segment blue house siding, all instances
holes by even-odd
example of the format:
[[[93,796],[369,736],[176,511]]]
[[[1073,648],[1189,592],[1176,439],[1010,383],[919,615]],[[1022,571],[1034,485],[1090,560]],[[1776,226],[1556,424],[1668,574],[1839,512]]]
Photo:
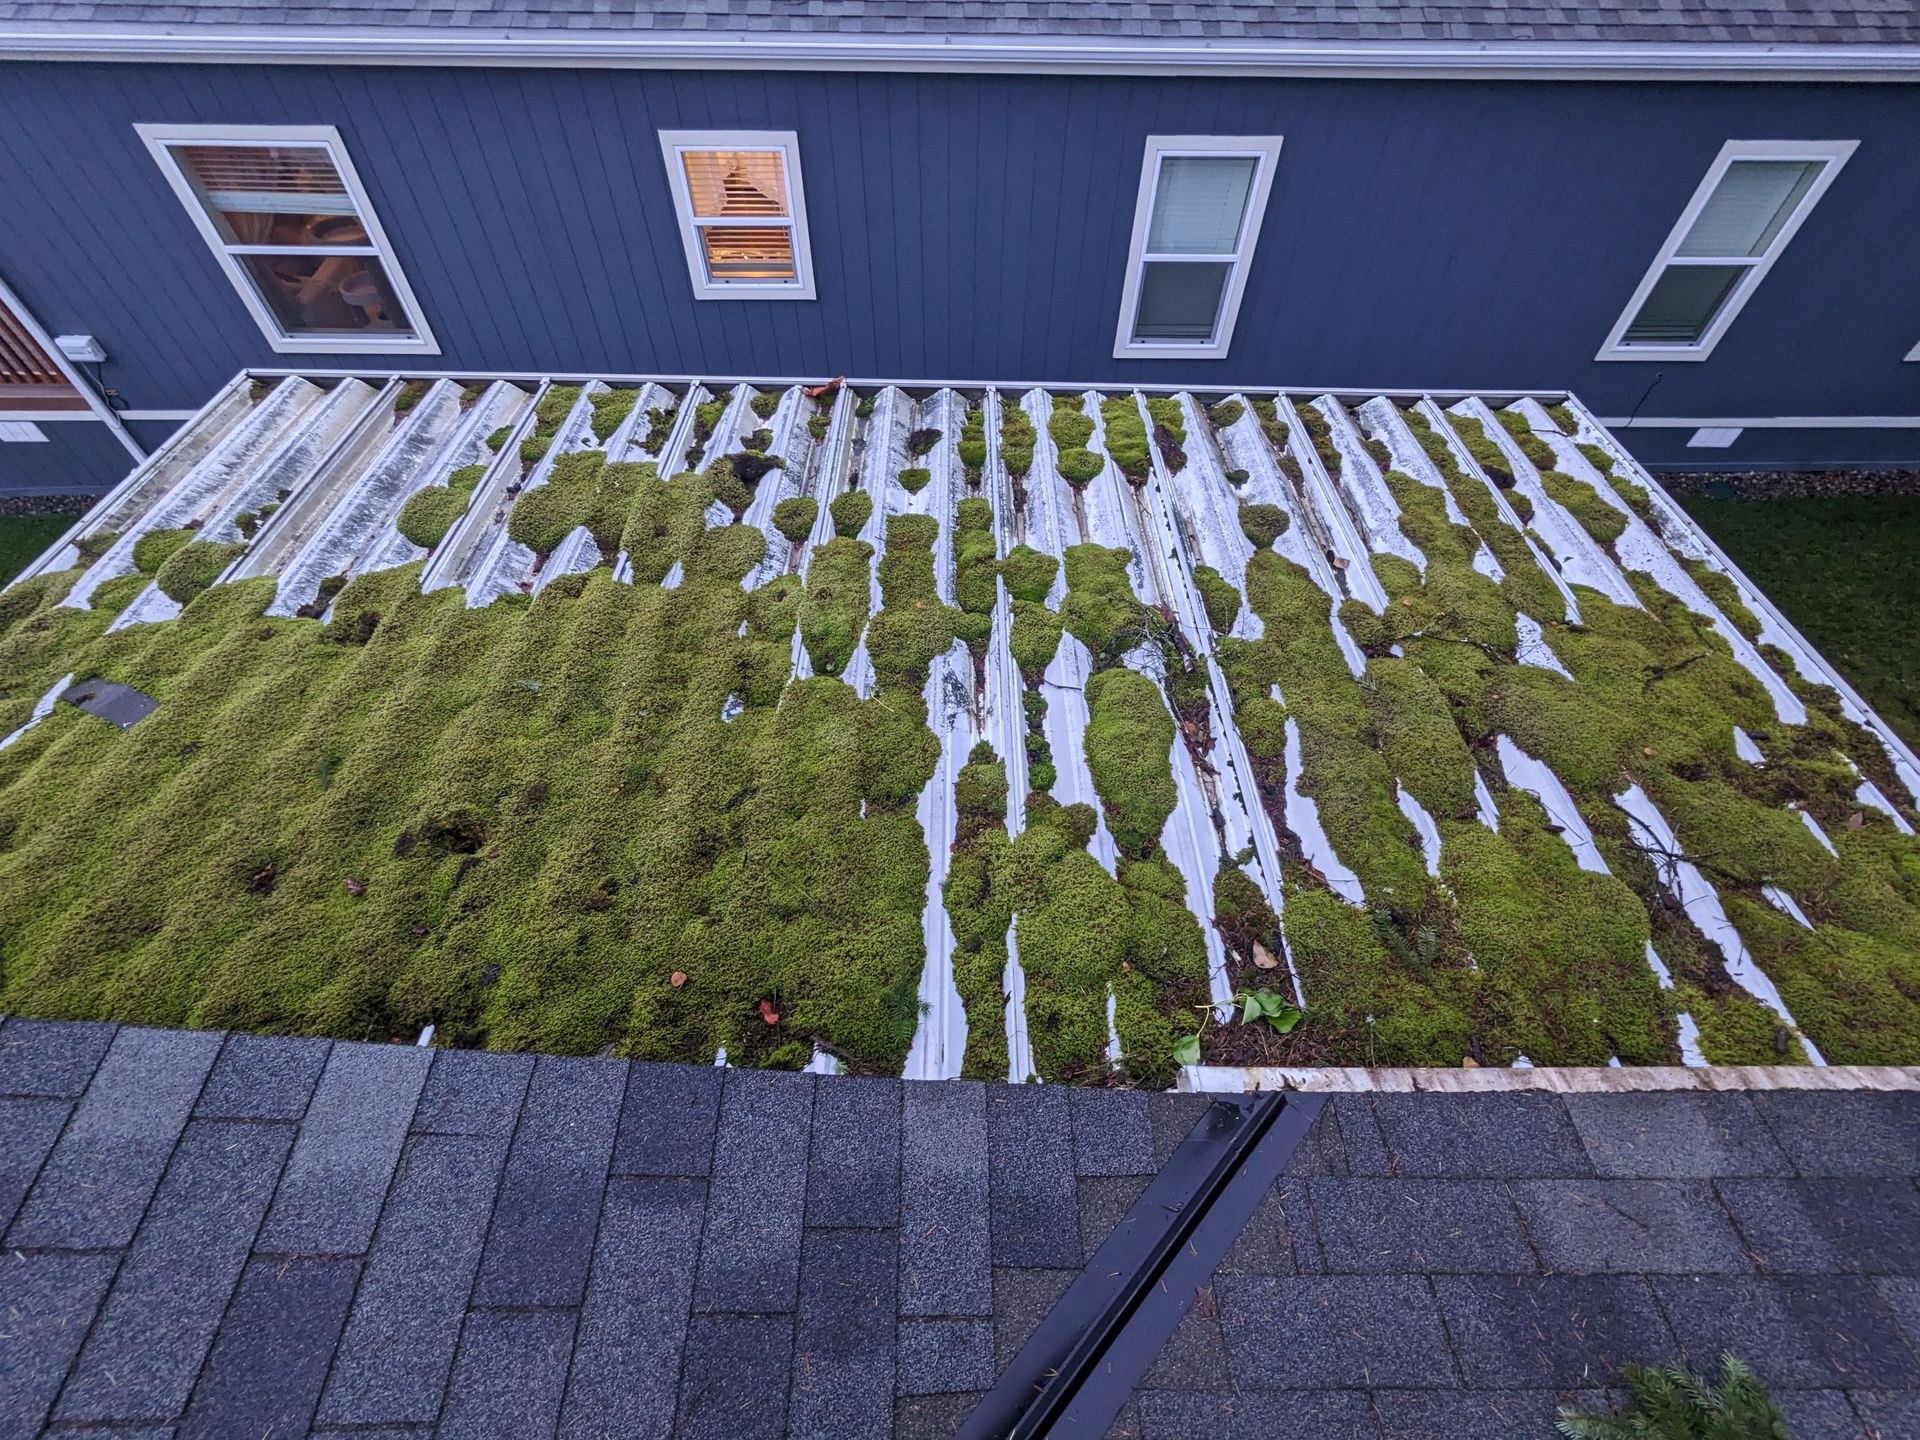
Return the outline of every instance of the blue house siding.
[[[37,426],[47,438],[44,442],[0,442],[0,496],[104,491],[124,478],[135,462],[124,445],[104,423],[91,420],[40,421]]]
[[[671,71],[0,64],[0,270],[51,329],[96,334],[111,354],[105,377],[137,409],[192,408],[241,366],[1029,379],[1452,389],[1573,388],[1602,415],[1920,415],[1920,366],[1901,359],[1920,339],[1920,164],[1920,86],[1553,84]],[[133,132],[137,122],[337,124],[444,353],[435,357],[275,356]],[[1277,133],[1286,138],[1230,358],[1219,361],[1114,361],[1111,350],[1144,138],[1151,133]],[[1591,358],[1726,138],[1858,138],[1859,149],[1707,363],[1599,363]],[[694,301],[656,136],[662,128],[788,128],[799,132],[818,302]],[[1859,453],[1920,459],[1920,435],[1880,435]],[[1836,459],[1864,432],[1828,432]]]

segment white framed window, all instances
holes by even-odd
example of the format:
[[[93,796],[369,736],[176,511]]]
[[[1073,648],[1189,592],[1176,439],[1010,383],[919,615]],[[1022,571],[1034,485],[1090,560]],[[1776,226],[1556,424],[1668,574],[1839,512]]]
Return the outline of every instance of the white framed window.
[[[1855,149],[1858,141],[1728,141],[1716,158],[1596,357],[1600,360],[1701,361],[1709,355]]]
[[[244,126],[139,124],[135,127],[276,353],[440,353],[335,126]]]
[[[1227,355],[1281,145],[1281,137],[1197,137],[1151,136],[1147,139],[1115,343],[1115,358],[1220,358]]]
[[[706,299],[763,299],[810,300],[815,298],[797,134],[791,131],[667,131],[659,134],[696,298]]]

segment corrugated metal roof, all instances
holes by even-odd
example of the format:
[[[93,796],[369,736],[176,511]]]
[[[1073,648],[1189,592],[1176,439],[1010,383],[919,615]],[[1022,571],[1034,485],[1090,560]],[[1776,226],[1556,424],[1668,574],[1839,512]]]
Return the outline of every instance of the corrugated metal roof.
[[[462,30],[597,30],[749,35],[1022,36],[1359,41],[1526,41],[1810,45],[1912,44],[1920,41],[1920,11],[1903,0],[1686,0],[1643,0],[1639,3],[1420,3],[1294,4],[1239,0],[853,0],[657,0],[657,4],[615,0],[339,0],[326,4],[239,3],[224,0],[0,0],[0,20],[150,26],[351,27],[446,27]]]

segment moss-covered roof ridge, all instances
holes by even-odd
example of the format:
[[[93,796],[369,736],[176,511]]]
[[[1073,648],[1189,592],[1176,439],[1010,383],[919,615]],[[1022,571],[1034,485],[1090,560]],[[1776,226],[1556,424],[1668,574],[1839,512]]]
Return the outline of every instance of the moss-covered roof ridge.
[[[445,1043],[921,1074],[1163,1084],[1180,1055],[1221,1063],[1580,1064],[1795,1060],[1920,1064],[1920,867],[1912,758],[1575,401],[1241,393],[1229,396],[640,382],[316,384],[296,377],[215,405],[159,483],[136,476],[0,600],[0,1009],[407,1039],[428,1023]],[[126,681],[161,703],[126,733],[40,698],[65,674]],[[1306,1011],[1296,1026],[1226,1002],[1262,990]]]

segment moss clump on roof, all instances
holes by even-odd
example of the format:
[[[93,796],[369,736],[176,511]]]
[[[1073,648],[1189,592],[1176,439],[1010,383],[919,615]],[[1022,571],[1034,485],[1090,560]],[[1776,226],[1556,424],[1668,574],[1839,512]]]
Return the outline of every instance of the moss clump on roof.
[[[155,585],[177,604],[185,605],[212,585],[231,563],[245,553],[248,547],[243,543],[225,543],[203,540],[195,540],[174,551],[160,567],[155,576]]]
[[[984,425],[984,412],[975,406],[964,411],[962,430],[956,453],[967,472],[969,480],[977,483],[987,455]]]
[[[1207,414],[1212,424],[1219,429],[1227,429],[1236,423],[1245,412],[1245,406],[1238,400],[1228,399],[1216,403],[1208,408]]]
[[[828,676],[840,675],[856,647],[869,615],[872,546],[844,534],[815,549],[810,560],[799,621],[801,634],[816,674]]]
[[[772,518],[774,526],[785,538],[796,544],[804,541],[813,528],[818,512],[817,501],[810,497],[790,496],[775,504]]]
[[[1058,451],[1085,449],[1093,434],[1095,424],[1085,413],[1084,397],[1076,394],[1054,396],[1047,424],[1048,433]]]
[[[1043,601],[1051,589],[1059,568],[1059,562],[1052,556],[1023,544],[1011,549],[1001,563],[1001,573],[1006,582],[1009,593],[1016,600]]]
[[[1186,435],[1184,411],[1178,399],[1173,396],[1153,396],[1145,401],[1153,427],[1154,440],[1169,470],[1176,474],[1185,468],[1186,460],[1184,449]]]
[[[197,529],[152,529],[138,536],[132,550],[132,560],[137,571],[149,575],[158,571],[171,556],[195,538]]]
[[[1316,404],[1306,404],[1296,408],[1295,412],[1308,434],[1309,440],[1329,477],[1336,478],[1341,474],[1344,462],[1340,452],[1332,437],[1330,421]]]
[[[772,431],[763,428],[755,431],[743,438],[741,442],[743,450],[754,453],[763,454],[768,450],[772,442]]]
[[[403,505],[396,519],[397,532],[412,544],[430,550],[436,548],[467,509],[471,493],[449,486],[428,486],[414,493]]]
[[[1057,652],[1062,626],[1060,615],[1040,602],[1015,599],[1010,606],[1012,611],[1009,644],[1015,661],[1030,684],[1036,683]]]
[[[1239,591],[1214,568],[1202,565],[1195,567],[1193,574],[1195,584],[1200,593],[1209,622],[1215,631],[1223,634],[1231,628],[1240,608],[1241,598]]]
[[[908,467],[900,470],[897,477],[901,485],[911,494],[915,494],[922,490],[931,482],[931,471],[924,467]]]
[[[1060,449],[1056,455],[1056,468],[1063,479],[1077,487],[1083,487],[1102,472],[1103,464],[1100,458],[1085,448]]]
[[[1575,517],[1594,539],[1604,547],[1609,547],[1627,529],[1628,519],[1618,508],[1606,500],[1589,485],[1557,470],[1548,469],[1540,472],[1541,482],[1548,495]]]
[[[999,572],[993,528],[993,514],[990,502],[983,498],[974,497],[959,501],[953,528],[954,585],[956,603],[962,611],[975,615],[990,615],[997,598],[996,578]]]
[[[1100,407],[1104,428],[1104,443],[1107,453],[1124,476],[1136,486],[1146,484],[1150,468],[1146,429],[1134,397],[1129,394],[1102,399]]]
[[[1145,858],[1157,847],[1160,834],[1175,805],[1176,793],[1169,758],[1175,735],[1174,721],[1157,686],[1145,676],[1119,666],[1095,674],[1086,685],[1089,717],[1085,738],[1087,763],[1117,846],[1130,857]]]
[[[873,617],[867,634],[868,652],[881,684],[919,690],[934,658],[951,648],[961,613],[939,600],[934,578],[932,547],[939,528],[931,516],[897,514],[888,520],[886,543],[878,568],[883,600],[882,610]]]
[[[1019,405],[1003,403],[1001,407],[1000,438],[1000,453],[1001,461],[1008,474],[1017,480],[1028,476],[1033,461],[1037,437],[1032,421]]]
[[[498,452],[510,436],[513,429],[512,425],[503,425],[498,427],[487,436],[485,442],[487,448],[492,451]]]
[[[1291,516],[1278,506],[1270,503],[1256,503],[1241,506],[1238,513],[1243,532],[1256,549],[1269,549],[1290,528]]]
[[[906,437],[906,448],[909,455],[914,458],[923,457],[932,451],[942,438],[942,432],[938,428],[925,427],[912,430]]]
[[[761,419],[769,419],[777,412],[783,395],[777,391],[757,392],[750,400],[750,407],[755,416]]]
[[[1092,652],[1097,668],[1117,664],[1121,656],[1153,635],[1153,622],[1149,612],[1134,595],[1126,570],[1131,557],[1129,551],[1087,544],[1068,547],[1065,556],[1068,591],[1061,609],[1062,624]]]
[[[395,395],[393,408],[396,415],[404,415],[416,407],[425,396],[430,388],[431,382],[424,380],[415,380],[404,383]]]
[[[647,453],[657,456],[666,443],[678,412],[677,403],[661,407],[652,407],[647,413],[648,428],[641,444]]]
[[[592,419],[591,426],[594,436],[603,443],[608,442],[633,411],[641,392],[636,388],[600,390],[591,396]]]
[[[546,484],[525,489],[516,499],[508,521],[509,538],[546,557],[579,526],[587,527],[604,556],[618,549],[637,498],[650,492],[658,471],[649,463],[606,463],[604,452],[589,450],[561,456],[549,472]]]
[[[828,508],[838,536],[855,537],[866,524],[872,513],[873,505],[871,497],[865,491],[849,490],[836,497]]]
[[[1527,418],[1516,410],[1504,409],[1494,412],[1497,419],[1538,471],[1552,470],[1557,464],[1557,458],[1552,448],[1535,434]]]

